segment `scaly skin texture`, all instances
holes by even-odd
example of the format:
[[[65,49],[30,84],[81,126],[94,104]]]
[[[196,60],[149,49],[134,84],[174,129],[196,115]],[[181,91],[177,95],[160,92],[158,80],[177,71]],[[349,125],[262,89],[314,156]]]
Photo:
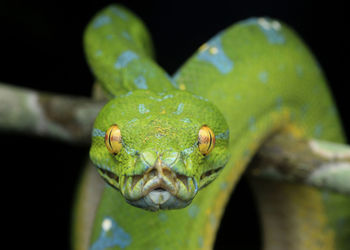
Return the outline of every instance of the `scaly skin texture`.
[[[97,117],[94,127],[92,145],[90,152],[91,159],[99,169],[102,176],[114,187],[120,190],[128,201],[139,206],[153,210],[159,207],[146,207],[143,201],[138,201],[149,191],[144,191],[147,180],[153,177],[152,168],[158,160],[177,175],[182,177],[176,179],[176,184],[172,193],[179,198],[173,208],[177,208],[185,206],[191,201],[199,189],[209,183],[219,173],[215,171],[224,167],[228,159],[228,136],[223,136],[228,129],[226,122],[217,109],[211,104],[204,100],[186,92],[175,90],[168,91],[167,94],[161,93],[156,93],[146,90],[137,90],[111,100],[102,110]],[[198,140],[198,132],[203,124],[209,126],[217,136],[214,150],[210,153],[210,157],[202,155],[199,151],[197,144]],[[105,143],[106,132],[112,124],[117,124],[122,132],[123,146],[120,152],[116,155],[111,154],[107,149]],[[172,208],[171,204],[165,202],[161,208]],[[214,170],[212,175],[205,176],[207,172]],[[171,177],[165,176],[166,180],[171,182]],[[205,109],[205,112],[198,112]]]
[[[298,136],[308,136],[333,141],[343,142],[344,138],[336,110],[319,66],[304,44],[290,28],[278,21],[266,18],[250,18],[226,29],[201,46],[195,54],[181,67],[173,77],[168,76],[152,59],[153,54],[149,36],[141,21],[125,8],[113,4],[97,14],[86,29],[85,44],[89,64],[111,100],[102,110],[96,120],[92,136],[91,159],[103,177],[113,188],[105,187],[96,215],[90,245],[90,249],[211,249],[223,210],[231,192],[254,153],[265,138],[280,129],[285,129]],[[273,223],[264,229],[266,249],[280,249],[288,243],[288,249],[348,249],[350,236],[350,203],[348,198],[297,185],[254,182],[262,218]],[[134,202],[144,197],[141,180],[152,168],[159,172],[159,166],[177,176],[169,178],[170,174],[163,178],[174,182],[168,186],[178,188],[172,194],[175,198],[165,206],[153,206],[145,199],[140,203]],[[216,142],[213,151],[205,157],[197,148],[198,132],[202,125],[207,125],[214,131]],[[120,128],[123,140],[122,151],[116,155],[110,154],[104,144],[107,128],[116,123]],[[183,209],[152,212],[131,206],[124,199],[130,203],[147,209],[178,208],[191,204]],[[285,216],[276,218],[272,215],[277,211]],[[196,193],[216,178],[213,183]],[[282,228],[287,228],[286,233],[281,233]],[[188,178],[186,187],[184,177]],[[157,165],[158,159],[163,163]]]

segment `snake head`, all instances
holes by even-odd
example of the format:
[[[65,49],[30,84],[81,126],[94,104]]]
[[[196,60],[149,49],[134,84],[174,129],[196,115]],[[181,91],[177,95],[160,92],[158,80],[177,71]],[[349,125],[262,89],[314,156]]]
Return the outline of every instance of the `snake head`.
[[[113,187],[119,190],[128,203],[141,208],[154,211],[161,209],[173,209],[182,208],[189,205],[199,190],[213,181],[227,162],[229,157],[228,150],[229,133],[227,123],[216,107],[204,99],[182,91],[174,90],[166,94],[153,92],[145,90],[137,90],[109,101],[100,112],[95,122],[92,134],[92,145],[90,151],[90,158],[105,181]]]

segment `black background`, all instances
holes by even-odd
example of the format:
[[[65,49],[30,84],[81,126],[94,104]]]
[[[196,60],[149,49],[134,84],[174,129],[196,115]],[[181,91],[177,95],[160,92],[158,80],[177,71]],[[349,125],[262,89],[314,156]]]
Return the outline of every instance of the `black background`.
[[[348,76],[348,38],[349,28],[345,25],[347,11],[345,7],[345,1],[304,1],[300,0],[288,1],[257,1],[246,1],[119,1],[138,14],[145,22],[153,36],[156,49],[158,62],[170,73],[174,72],[193,52],[199,46],[220,30],[239,20],[252,16],[268,16],[280,19],[292,26],[303,38],[315,54],[324,70],[336,99],[348,135],[350,124],[347,109],[350,103],[347,90]],[[36,249],[69,249],[69,223],[75,187],[83,164],[86,160],[88,148],[69,145],[47,139],[42,139],[2,132],[0,136],[1,184],[2,224],[6,237],[2,237],[2,245],[10,244],[8,249],[23,249],[30,246]],[[92,1],[76,2],[63,0],[46,2],[2,0],[0,6],[0,81],[15,85],[53,92],[88,96],[91,90],[93,79],[84,58],[81,39],[84,27],[93,14],[113,1]],[[228,249],[227,244],[239,246],[243,249],[260,249],[258,221],[249,189],[245,182],[241,181],[236,190],[224,219],[224,224],[220,231],[216,249]]]

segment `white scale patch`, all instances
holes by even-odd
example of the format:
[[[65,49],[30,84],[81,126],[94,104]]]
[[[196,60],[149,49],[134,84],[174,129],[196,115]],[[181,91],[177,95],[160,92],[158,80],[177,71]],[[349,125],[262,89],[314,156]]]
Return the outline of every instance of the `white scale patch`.
[[[112,227],[112,221],[109,219],[107,218],[103,220],[102,224],[102,228],[105,232],[109,231]]]

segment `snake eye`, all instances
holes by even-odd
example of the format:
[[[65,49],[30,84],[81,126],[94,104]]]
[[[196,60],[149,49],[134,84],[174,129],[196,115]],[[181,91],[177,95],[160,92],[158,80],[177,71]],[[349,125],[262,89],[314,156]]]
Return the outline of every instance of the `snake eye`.
[[[122,139],[121,132],[118,126],[117,125],[113,125],[106,131],[105,138],[105,144],[109,152],[115,155],[116,154],[117,154],[121,151],[122,145]]]
[[[207,155],[213,150],[215,143],[215,136],[213,132],[208,126],[204,125],[200,128],[198,136],[198,146],[199,150],[203,155]]]

